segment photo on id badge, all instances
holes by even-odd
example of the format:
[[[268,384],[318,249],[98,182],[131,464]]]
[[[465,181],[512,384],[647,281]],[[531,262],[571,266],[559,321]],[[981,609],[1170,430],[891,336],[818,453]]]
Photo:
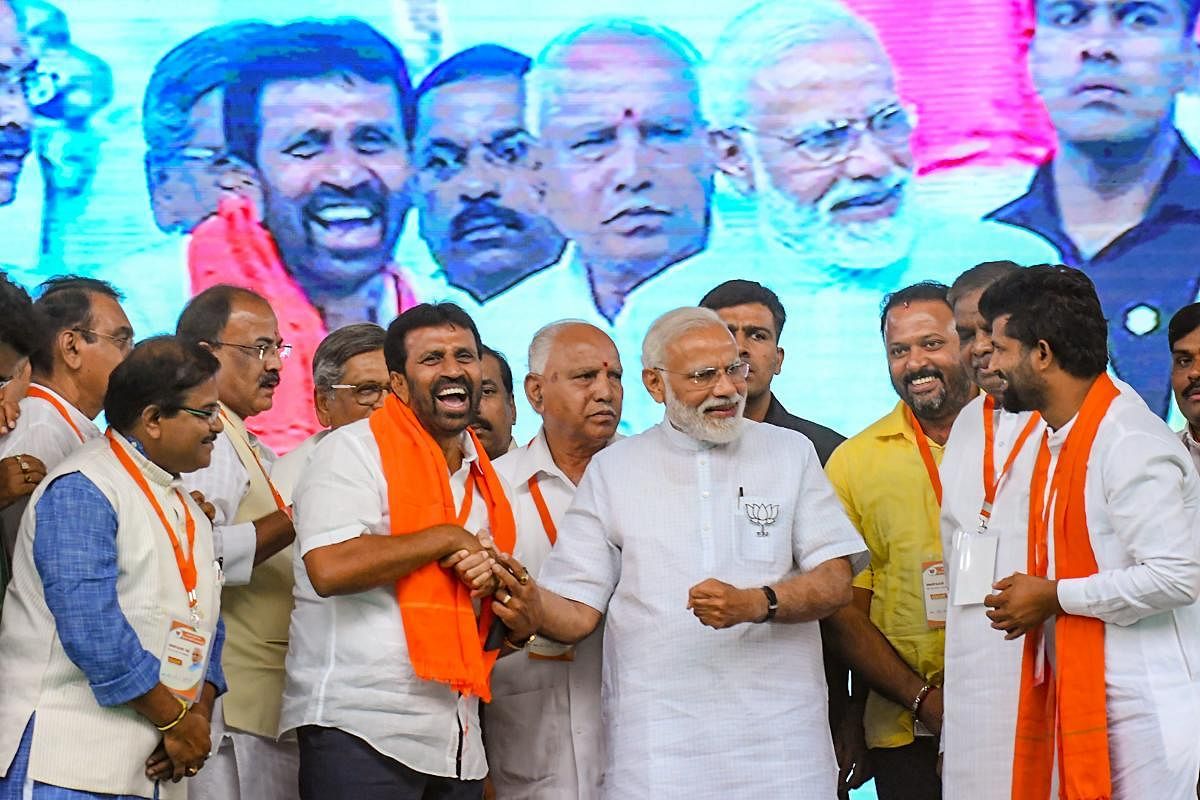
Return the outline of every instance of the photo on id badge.
[[[788,526],[781,504],[766,497],[740,494],[735,512],[735,529],[738,533],[738,555],[745,560],[760,562],[772,562],[777,559],[780,549],[780,538],[787,539]]]

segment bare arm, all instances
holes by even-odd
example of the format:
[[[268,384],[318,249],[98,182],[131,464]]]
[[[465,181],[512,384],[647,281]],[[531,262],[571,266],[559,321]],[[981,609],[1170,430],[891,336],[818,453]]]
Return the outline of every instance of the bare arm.
[[[315,591],[322,597],[357,593],[381,586],[386,586],[422,567],[461,550],[475,552],[483,548],[475,536],[455,525],[436,525],[421,531],[401,536],[363,535],[339,543],[316,548],[304,555],[304,562]]]
[[[776,592],[778,606],[773,623],[800,623],[823,619],[850,602],[851,568],[848,558],[840,557],[825,561],[809,572],[795,574],[770,587]],[[768,600],[761,587],[740,589],[710,577],[689,590],[688,606],[703,624],[719,629],[739,624],[765,621],[768,611]]]
[[[256,541],[254,559],[255,567],[284,549],[295,540],[295,531],[292,519],[285,511],[278,510],[253,522]]]

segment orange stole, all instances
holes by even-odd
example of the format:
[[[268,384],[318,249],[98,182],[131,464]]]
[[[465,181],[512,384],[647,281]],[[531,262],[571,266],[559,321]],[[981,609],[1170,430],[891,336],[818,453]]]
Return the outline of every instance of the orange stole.
[[[1013,800],[1048,800],[1055,755],[1059,765],[1060,798],[1067,800],[1108,800],[1112,794],[1107,728],[1104,645],[1104,624],[1100,619],[1064,614],[1055,619],[1055,671],[1047,660],[1042,682],[1037,682],[1035,670],[1043,640],[1040,629],[1025,636],[1013,769]],[[1055,574],[1060,579],[1087,577],[1099,571],[1088,535],[1085,502],[1087,463],[1100,424],[1119,391],[1107,375],[1099,376],[1089,391],[1064,444],[1050,484],[1054,518]],[[1046,577],[1048,562],[1048,516],[1044,508],[1050,455],[1044,434],[1031,483],[1028,567],[1030,575]]]
[[[487,601],[477,619],[468,588],[453,573],[432,562],[397,580],[396,591],[412,665],[418,677],[447,684],[455,690],[490,702],[490,675],[499,651],[484,651],[483,645],[494,616]],[[387,482],[392,535],[406,535],[440,524],[455,524],[457,518],[444,454],[407,406],[394,396],[388,396],[383,407],[372,414],[368,422],[380,451],[384,475]],[[491,535],[499,551],[512,552],[515,542],[515,523],[512,509],[488,457],[472,431],[468,428],[478,454],[476,483],[486,503]]]

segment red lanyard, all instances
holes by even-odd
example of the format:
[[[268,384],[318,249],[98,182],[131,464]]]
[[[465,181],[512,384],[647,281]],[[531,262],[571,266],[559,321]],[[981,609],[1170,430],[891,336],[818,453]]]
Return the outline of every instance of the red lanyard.
[[[200,618],[196,591],[197,581],[197,573],[194,557],[195,523],[182,492],[175,490],[182,506],[185,517],[185,528],[188,545],[188,551],[186,558],[179,539],[141,471],[130,456],[116,440],[111,429],[106,432],[112,450],[118,460],[142,492],[155,512],[170,541],[180,575],[188,598],[193,624],[198,625]]]
[[[457,523],[459,527],[465,527],[472,508],[475,482],[475,470],[471,469],[465,482],[464,497],[457,518]]]
[[[993,423],[995,403],[991,396],[986,396],[983,408],[985,438],[983,460],[984,499],[980,512],[980,527],[985,529],[991,515],[1000,484],[1011,468],[1027,440],[1041,420],[1040,415],[1034,413],[1018,436],[998,477],[995,473],[994,452],[994,440],[995,436]]]
[[[86,442],[85,437],[71,418],[67,410],[62,403],[52,393],[35,384],[28,387],[27,396],[38,398],[48,402],[53,407],[75,434],[81,443]]]
[[[245,444],[253,458],[267,485],[271,493],[278,510],[288,513],[286,504],[274,485],[267,471],[261,461],[254,447],[247,439]],[[220,411],[220,415],[227,426],[232,426],[223,408]]]
[[[539,484],[538,477],[535,473],[528,481],[528,486],[536,508],[551,546],[555,546],[557,535],[556,526],[550,513]]]
[[[906,406],[905,410],[915,434],[917,447],[929,477],[938,505],[942,504],[942,487],[938,467],[926,437],[917,419],[910,409]]]

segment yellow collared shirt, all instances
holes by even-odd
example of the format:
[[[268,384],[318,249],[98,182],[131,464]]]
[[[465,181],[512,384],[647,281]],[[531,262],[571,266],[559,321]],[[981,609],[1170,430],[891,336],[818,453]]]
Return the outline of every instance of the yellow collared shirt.
[[[854,586],[873,591],[870,617],[908,665],[932,682],[941,683],[944,655],[944,629],[931,627],[927,621],[922,578],[923,565],[943,559],[939,528],[939,507],[929,476],[917,446],[916,435],[901,400],[891,412],[839,446],[826,464],[826,472],[850,519],[865,540],[871,555],[870,566],[855,577]],[[913,742],[913,716],[909,711],[872,691],[868,699],[864,723],[868,747],[899,747]],[[941,463],[944,448],[928,440],[935,462]]]

